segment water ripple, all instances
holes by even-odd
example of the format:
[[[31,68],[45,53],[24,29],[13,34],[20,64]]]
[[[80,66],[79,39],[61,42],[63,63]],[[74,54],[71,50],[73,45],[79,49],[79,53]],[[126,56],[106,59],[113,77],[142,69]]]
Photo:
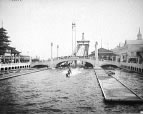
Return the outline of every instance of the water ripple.
[[[72,73],[73,73],[70,78],[66,78],[65,74],[67,71],[67,69],[61,70],[48,70],[27,75],[9,79],[0,82],[0,113],[4,114],[9,113],[24,114],[22,113],[30,114],[34,114],[38,113],[39,114],[43,113],[47,114],[47,113],[51,114],[60,113],[58,114],[67,113],[73,113],[71,114],[77,113],[81,114],[83,113],[87,114],[88,113],[113,113],[111,112],[120,113],[135,113],[139,112],[143,110],[143,106],[139,104],[130,105],[124,104],[110,104],[104,103],[102,93],[100,88],[93,70],[91,69],[83,70],[85,69],[81,69],[77,68],[79,69],[72,69]],[[124,75],[123,76],[124,72],[117,71],[116,76],[116,77],[122,81],[126,84],[141,96],[143,96],[143,78],[134,74],[128,75],[130,74]]]

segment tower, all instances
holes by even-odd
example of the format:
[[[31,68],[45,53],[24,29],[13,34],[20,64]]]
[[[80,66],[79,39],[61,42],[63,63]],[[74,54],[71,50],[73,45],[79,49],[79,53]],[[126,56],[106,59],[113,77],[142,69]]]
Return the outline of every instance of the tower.
[[[140,33],[140,29],[139,27],[139,31],[137,35],[137,40],[142,40],[142,34]]]
[[[72,23],[72,56],[74,53],[74,49],[77,49],[76,48],[76,23]],[[77,50],[75,50],[75,51],[76,51]]]
[[[76,56],[88,56],[89,44],[90,41],[86,40],[85,41],[84,34],[83,32],[82,35],[82,40],[78,41],[77,42],[77,47]]]

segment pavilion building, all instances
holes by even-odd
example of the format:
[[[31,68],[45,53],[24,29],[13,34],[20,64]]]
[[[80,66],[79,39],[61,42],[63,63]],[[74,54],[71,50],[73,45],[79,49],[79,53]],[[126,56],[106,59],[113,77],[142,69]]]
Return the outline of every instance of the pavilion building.
[[[7,35],[7,31],[6,33],[7,29],[6,31],[2,26],[0,29],[0,63],[3,64],[16,63],[25,62],[29,62],[30,58],[30,56],[28,56],[20,55],[21,52],[17,51],[16,48],[9,46],[9,42],[11,42],[8,38],[10,37],[8,36]]]
[[[102,61],[105,60],[117,61],[116,60],[116,55],[113,51],[103,48],[99,48],[98,51],[98,59]],[[95,51],[91,52],[92,53],[88,56],[90,57],[94,57],[95,55]]]
[[[134,63],[143,64],[143,42],[142,35],[140,31],[140,28],[139,31],[137,35],[137,39],[135,40],[126,40],[123,46],[120,46],[120,45],[113,49],[112,51],[116,54],[119,55],[117,56],[118,60],[118,61],[128,63]]]

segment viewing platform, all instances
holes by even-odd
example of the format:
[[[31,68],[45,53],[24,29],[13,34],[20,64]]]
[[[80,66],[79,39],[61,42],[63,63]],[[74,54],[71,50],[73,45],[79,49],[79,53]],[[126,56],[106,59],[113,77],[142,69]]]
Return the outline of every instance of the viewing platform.
[[[131,90],[128,88],[123,84],[119,81],[113,77],[112,76],[108,76],[108,74],[100,67],[95,67],[95,73],[96,75],[101,88],[105,101],[111,101],[122,102],[120,101],[125,102],[143,102],[143,99]]]

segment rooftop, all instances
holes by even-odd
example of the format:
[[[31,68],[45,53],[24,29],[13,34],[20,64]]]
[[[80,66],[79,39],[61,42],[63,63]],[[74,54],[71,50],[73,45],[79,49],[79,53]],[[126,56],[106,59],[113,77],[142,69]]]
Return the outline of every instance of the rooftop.
[[[135,45],[133,44],[139,45],[143,45],[143,40],[126,40],[125,43],[125,45]]]

